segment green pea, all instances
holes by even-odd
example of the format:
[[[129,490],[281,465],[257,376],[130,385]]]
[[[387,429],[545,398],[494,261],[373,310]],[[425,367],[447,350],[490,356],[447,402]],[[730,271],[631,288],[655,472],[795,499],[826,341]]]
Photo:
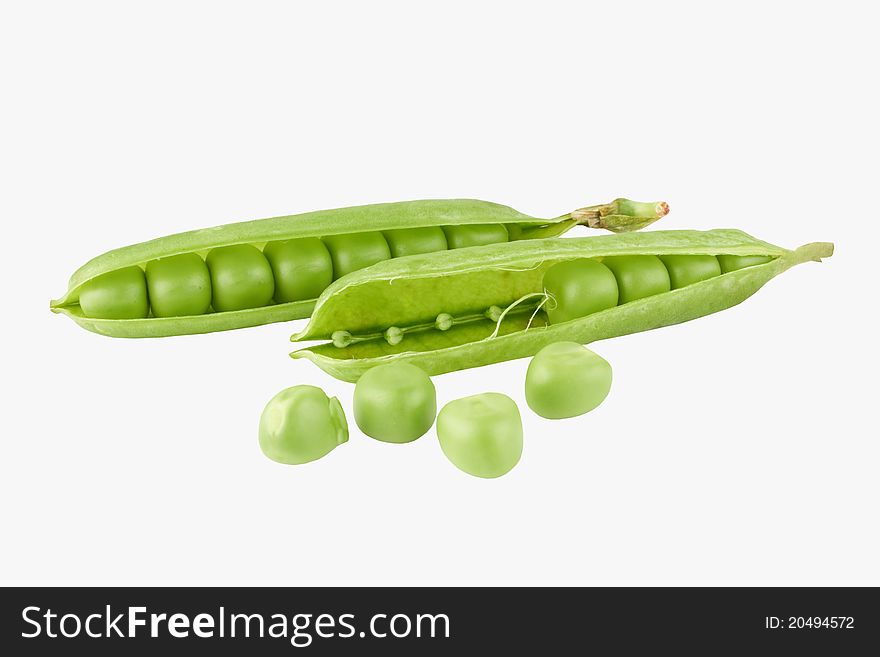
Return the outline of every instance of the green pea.
[[[456,467],[471,475],[486,478],[494,478],[506,474],[519,462],[523,447],[523,432],[520,414],[515,402],[505,395],[498,393],[484,393],[448,402],[437,416],[437,435],[443,452]]]
[[[360,232],[362,233],[341,234],[324,237],[323,239],[332,259],[335,280],[347,274],[366,267],[381,261],[390,259],[391,255],[388,245],[381,232]]]
[[[307,385],[298,385],[281,391],[268,402],[261,416],[259,426],[259,443],[262,451],[269,458],[280,463],[299,464],[317,460],[348,440],[348,426],[344,412],[337,398],[330,398],[318,387]]]
[[[216,248],[208,253],[206,260],[211,276],[212,290],[212,304],[216,312],[232,311],[265,306],[272,300],[274,292],[274,281],[271,267],[262,253],[253,245],[243,244]]]
[[[614,256],[603,258],[602,263],[610,269],[616,278],[619,293],[618,304],[622,304],[639,299],[670,291],[671,287],[668,271],[659,258],[652,255],[628,255],[626,256]]]
[[[716,257],[711,255],[665,255],[660,257],[668,272],[672,289],[677,289],[721,275],[721,271],[719,263]]]
[[[754,255],[745,256],[727,255],[718,255],[717,258],[722,273],[726,273],[744,268],[767,263],[771,261],[772,257],[768,256]]]
[[[210,274],[205,262],[198,254],[188,253],[159,259],[148,262],[146,266],[146,279],[153,316],[158,317],[171,317],[197,315],[205,314],[210,309],[212,296]]]
[[[608,395],[612,381],[612,370],[610,364],[601,357],[580,344],[573,342],[558,342],[542,348],[533,358],[528,367],[525,382],[525,394],[528,405],[536,414],[549,419],[569,418],[584,414],[598,407]]]
[[[435,387],[426,373],[416,366],[404,362],[373,367],[359,379],[355,388],[353,401],[355,421],[360,429],[367,435],[378,440],[393,443],[405,443],[413,441],[425,434],[433,424],[437,413]]]
[[[316,237],[269,242],[262,251],[271,266],[275,283],[274,298],[277,304],[317,298],[333,280],[333,264],[329,253],[323,242]]]
[[[581,258],[561,262],[550,267],[545,273],[543,279],[544,292],[551,297],[544,307],[551,325],[586,316],[599,311],[616,306],[618,301],[618,288],[616,279],[609,268],[595,260],[586,258]]]
[[[443,251],[447,249],[446,237],[441,227],[436,226],[432,227],[424,227],[390,230],[383,233],[389,247],[392,257],[400,257],[410,255]]]
[[[127,319],[146,318],[149,312],[149,302],[144,272],[139,266],[131,266],[101,274],[85,283],[79,293],[79,304],[85,317],[108,319]]]
[[[462,224],[458,225],[442,226],[449,249],[454,249],[498,243],[507,242],[509,238],[508,230],[504,224]]]

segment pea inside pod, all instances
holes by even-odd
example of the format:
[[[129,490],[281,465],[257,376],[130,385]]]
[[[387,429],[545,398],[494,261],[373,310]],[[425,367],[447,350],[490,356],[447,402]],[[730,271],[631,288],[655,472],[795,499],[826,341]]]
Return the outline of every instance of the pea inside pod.
[[[274,300],[280,304],[311,299],[316,297],[333,281],[333,263],[329,252],[324,244],[319,238],[305,238],[268,242],[263,251],[271,267],[275,283]]]
[[[471,225],[447,226],[443,228],[449,249],[454,249],[498,243],[507,242],[510,234],[503,224],[473,224]]]
[[[198,254],[188,253],[150,261],[146,266],[146,278],[152,312],[157,317],[168,317],[205,314],[210,309],[212,300],[212,290],[211,275],[205,262]]]
[[[678,289],[711,278],[718,276],[722,273],[717,258],[713,255],[698,255],[671,254],[659,256],[668,272],[671,288]]]
[[[291,338],[296,341],[328,341],[293,352],[293,358],[307,358],[335,377],[353,382],[375,365],[396,362],[413,363],[431,375],[532,355],[548,344],[564,341],[583,343],[671,325],[713,313],[740,303],[777,275],[798,264],[831,256],[834,247],[827,243],[808,244],[792,251],[763,242],[736,230],[667,231],[489,245],[437,254],[427,254],[381,263],[332,284],[319,299],[308,327]],[[718,256],[758,257],[763,261],[722,274]],[[668,291],[660,266],[666,268],[670,283]],[[626,263],[618,257],[638,257]]]
[[[252,245],[242,244],[213,249],[207,254],[206,263],[211,275],[212,297],[212,305],[219,312],[234,311],[260,307],[269,303],[273,296],[275,289],[271,266],[261,251]]]
[[[669,272],[663,262],[656,255],[628,255],[624,256],[611,256],[602,259],[602,263],[611,271],[616,279],[619,297],[617,303],[622,304],[670,291],[671,287]]]
[[[111,251],[90,261],[72,275],[66,294],[49,305],[53,311],[67,315],[87,330],[115,337],[154,337],[232,329],[308,317],[317,298],[331,281],[392,258],[498,242],[530,240],[559,235],[578,225],[621,231],[636,231],[668,213],[665,203],[638,203],[624,199],[580,209],[552,219],[538,219],[499,204],[462,199],[417,201],[353,207],[239,223],[174,235]],[[212,302],[204,304],[209,292]]]
[[[563,322],[616,306],[619,298],[617,279],[610,269],[597,260],[583,258],[563,261],[554,265],[547,270],[543,278],[543,288],[547,296],[546,311],[548,321],[555,323]]]
[[[324,238],[324,242],[330,253],[333,264],[334,278],[339,278],[351,272],[390,258],[391,254],[385,238],[381,232],[363,232],[359,233],[334,235]]]
[[[391,230],[383,233],[389,247],[390,253],[393,258],[432,252],[443,251],[449,248],[443,227],[431,226],[426,227]]]
[[[717,258],[722,273],[726,273],[747,267],[763,264],[765,264],[772,259],[768,256],[743,256],[720,254]]]
[[[84,313],[115,320],[128,320],[148,317],[149,305],[147,287],[144,271],[138,266],[130,266],[104,273],[88,281],[79,292],[78,302]]]

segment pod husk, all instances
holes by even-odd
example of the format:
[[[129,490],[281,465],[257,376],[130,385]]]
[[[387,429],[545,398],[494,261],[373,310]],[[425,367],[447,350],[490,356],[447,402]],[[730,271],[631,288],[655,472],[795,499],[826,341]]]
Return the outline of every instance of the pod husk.
[[[635,203],[622,199],[603,205],[586,208],[552,219],[534,218],[504,205],[480,200],[453,199],[449,200],[422,200],[349,207],[235,223],[171,235],[110,251],[87,262],[71,276],[66,294],[50,302],[50,310],[69,317],[84,329],[107,336],[129,338],[156,337],[213,332],[305,318],[310,315],[315,305],[315,299],[273,305],[245,310],[179,317],[130,319],[99,319],[84,316],[78,304],[79,290],[85,283],[102,274],[129,266],[143,266],[150,260],[186,253],[198,253],[203,256],[212,248],[241,244],[251,244],[261,247],[270,241],[371,231],[380,231],[428,226],[499,223],[509,226],[512,240],[539,239],[561,235],[578,224],[615,231],[632,231],[641,229],[665,215],[669,208],[664,204]],[[618,204],[622,207],[657,208],[656,213],[618,214]]]
[[[769,280],[797,264],[830,256],[834,245],[815,242],[790,251],[759,240],[737,230],[663,231],[565,239],[546,239],[522,243],[477,247],[446,253],[444,259],[428,254],[379,263],[334,282],[320,297],[307,328],[290,339],[295,341],[326,340],[338,329],[364,335],[392,326],[407,326],[426,321],[442,312],[453,314],[496,306],[506,307],[524,295],[540,291],[544,270],[565,259],[633,254],[767,255],[775,258],[767,263],[734,271],[672,291],[620,305],[572,321],[550,325],[540,317],[530,322],[529,314],[505,318],[494,337],[495,322],[486,321],[453,326],[449,331],[428,330],[407,334],[397,346],[376,338],[340,348],[329,342],[292,352],[291,357],[308,359],[339,380],[355,381],[368,369],[387,362],[412,362],[432,375],[529,356],[550,343],[561,341],[590,342],[680,323],[729,308],[751,296]]]

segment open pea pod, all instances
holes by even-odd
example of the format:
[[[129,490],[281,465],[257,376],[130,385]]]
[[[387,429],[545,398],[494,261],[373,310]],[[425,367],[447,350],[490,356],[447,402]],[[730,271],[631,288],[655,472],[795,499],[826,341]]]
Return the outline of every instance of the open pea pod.
[[[86,330],[113,337],[156,337],[227,330],[309,317],[319,293],[334,280],[360,268],[398,256],[491,243],[546,238],[561,235],[578,224],[618,232],[637,231],[668,213],[666,203],[643,203],[620,199],[607,204],[583,208],[552,219],[535,218],[498,203],[463,199],[412,201],[341,208],[230,224],[172,235],[110,251],[89,261],[71,276],[66,294],[49,304],[53,312],[65,314]]]
[[[545,239],[527,243],[475,247],[440,256],[431,253],[380,263],[335,281],[320,297],[307,327],[291,340],[330,340],[292,353],[293,358],[307,358],[338,379],[355,382],[367,369],[383,363],[400,361],[414,363],[432,375],[533,355],[544,346],[559,341],[590,342],[684,322],[734,306],[753,294],[772,278],[795,265],[832,255],[832,243],[812,243],[791,251],[760,241],[738,230],[685,231],[652,232],[565,239]],[[547,292],[547,272],[565,262],[608,262],[608,276],[617,277],[612,306],[580,317],[555,323],[550,307],[559,300]],[[624,300],[624,285],[631,286],[611,263],[627,262],[624,256],[647,256],[660,263],[656,268],[666,275],[664,290],[635,300]],[[697,280],[689,280],[687,268],[704,270]],[[593,293],[589,288],[575,300],[589,299]]]

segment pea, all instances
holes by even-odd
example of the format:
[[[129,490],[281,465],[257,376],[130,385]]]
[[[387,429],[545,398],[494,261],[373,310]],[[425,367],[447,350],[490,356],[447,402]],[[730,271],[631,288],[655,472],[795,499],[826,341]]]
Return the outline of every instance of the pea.
[[[618,304],[623,304],[639,299],[670,291],[670,281],[668,272],[662,261],[658,257],[651,255],[629,255],[625,256],[611,256],[603,259],[602,263],[610,269],[616,278],[619,293]]]
[[[664,255],[659,257],[668,270],[672,290],[677,289],[720,275],[721,271],[719,263],[716,257],[712,255]]]
[[[533,358],[528,367],[525,382],[525,394],[528,405],[536,414],[549,419],[569,418],[584,414],[598,407],[608,395],[612,381],[612,370],[610,364],[601,357],[580,344],[573,342],[558,342],[542,348]]]
[[[149,312],[148,293],[143,269],[137,266],[130,266],[102,274],[90,280],[83,285],[79,293],[79,304],[85,316],[106,319],[125,319],[146,318]]]
[[[269,242],[262,252],[270,264],[273,273],[275,284],[274,299],[277,304],[317,298],[333,280],[333,264],[329,253],[323,242],[316,237]]]
[[[258,436],[261,449],[267,457],[280,463],[299,464],[317,460],[348,440],[348,426],[344,412],[337,398],[330,398],[318,387],[307,385],[299,385],[282,390],[270,400],[261,415]]]
[[[396,363],[376,367],[368,371],[358,380],[354,393],[354,414],[357,425],[367,435],[381,441],[393,443],[405,443],[413,441],[425,434],[433,424],[437,413],[435,388],[427,374],[416,366],[404,363]]]
[[[205,262],[198,254],[188,253],[159,259],[148,262],[146,266],[146,279],[153,316],[168,317],[198,315],[206,313],[210,309],[212,296],[210,274]]]
[[[545,272],[543,279],[544,291],[550,298],[545,307],[550,324],[555,324],[586,316],[599,311],[616,306],[618,301],[618,286],[614,275],[609,268],[593,259],[580,258],[561,262],[552,266]]]
[[[211,275],[212,291],[212,303],[215,311],[219,312],[232,311],[265,306],[271,301],[274,293],[274,283],[271,267],[265,257],[255,246],[245,244],[214,248],[207,255],[206,262]]]
[[[445,405],[437,417],[437,433],[442,451],[455,466],[471,475],[486,478],[496,478],[509,472],[520,460],[523,447],[523,432],[520,414],[515,402],[505,395],[498,393],[484,393],[455,400]]]
[[[392,258],[447,250],[447,244],[446,237],[441,226],[424,227],[390,230],[383,233],[389,247]]]
[[[387,243],[381,232],[361,232],[328,236],[323,238],[332,259],[335,280],[349,273],[391,258],[391,254]]]
[[[507,242],[509,238],[508,230],[504,224],[462,224],[458,225],[442,226],[449,249],[455,249],[474,246],[480,246],[489,244]]]
[[[718,255],[717,257],[722,273],[738,270],[744,268],[767,263],[773,259],[769,256],[752,255],[748,256],[724,255]]]

